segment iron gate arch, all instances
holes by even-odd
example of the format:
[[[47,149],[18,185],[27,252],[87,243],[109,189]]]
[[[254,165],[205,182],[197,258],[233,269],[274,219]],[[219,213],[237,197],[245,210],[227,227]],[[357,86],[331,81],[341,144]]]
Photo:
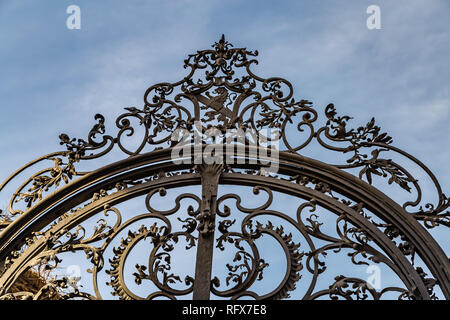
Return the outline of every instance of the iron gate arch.
[[[157,84],[146,90],[144,108],[129,108],[115,120],[119,131],[116,137],[105,134],[105,118],[99,114],[87,140],[70,138],[65,133],[59,136],[66,150],[49,154],[29,163],[10,176],[0,187],[4,189],[26,171],[48,161],[54,165],[35,172],[12,193],[8,210],[1,220],[0,247],[1,268],[0,293],[1,299],[102,298],[98,281],[99,271],[109,274],[108,286],[122,299],[182,298],[189,294],[195,299],[209,299],[212,292],[215,297],[269,299],[287,299],[299,284],[305,288],[304,294],[292,298],[314,299],[323,297],[352,299],[381,298],[395,291],[400,299],[436,299],[435,288],[439,288],[445,298],[450,299],[449,262],[447,256],[426,228],[448,227],[450,199],[444,195],[436,178],[428,168],[409,154],[391,145],[392,139],[372,121],[355,129],[346,128],[350,117],[338,116],[332,103],[325,110],[326,124],[318,129],[313,128],[319,116],[308,100],[294,100],[292,84],[281,78],[261,79],[249,69],[258,53],[234,47],[222,37],[212,48],[189,55],[184,66],[191,72],[179,82]],[[93,293],[85,292],[77,287],[71,288],[67,278],[51,279],[34,291],[19,290],[14,284],[29,271],[40,266],[50,271],[60,265],[60,254],[82,251],[91,265]],[[318,279],[328,267],[325,260],[327,252],[339,253],[345,249],[353,264],[384,264],[400,279],[405,287],[388,287],[379,291],[363,279],[339,274],[327,288],[316,289]],[[279,284],[268,293],[252,291],[252,286],[262,278],[267,264],[263,257],[265,251],[256,244],[263,237],[272,237],[284,251],[285,269]],[[429,176],[437,192],[437,202],[423,204],[421,185],[401,164],[381,156],[386,151],[396,152],[419,167]],[[182,279],[171,272],[170,254],[181,237],[186,240],[186,251],[196,247],[195,272]],[[206,129],[215,130],[224,138],[229,129],[242,130],[253,129],[253,138],[266,142],[254,145],[248,143],[251,138],[232,133],[232,150],[215,143],[191,144]],[[228,264],[227,286],[212,274],[213,247],[223,250],[226,244],[236,247],[235,265]],[[309,158],[300,152],[313,141],[328,150],[353,155],[344,165],[330,164]],[[248,186],[255,194],[264,193],[267,197],[263,204],[250,208],[243,205],[242,194],[233,193],[218,194],[218,186]],[[416,198],[400,204],[372,185],[373,177],[389,178],[388,183],[406,192],[416,191]],[[125,261],[137,244],[146,240],[153,245],[146,265],[136,265],[133,275],[125,273]],[[87,172],[80,172],[75,168],[82,162],[101,158],[113,150],[115,146],[130,157]],[[185,186],[201,186],[201,193],[184,192],[173,199],[173,207],[167,210],[156,209],[151,205],[155,194],[165,198],[167,192]],[[115,206],[145,195],[146,212],[123,221],[122,212]],[[296,213],[282,212],[271,207],[277,193],[291,196],[298,200]],[[156,289],[142,298],[128,287],[126,277],[133,276],[139,286],[148,280]],[[320,209],[334,214],[336,234],[332,236],[321,229]],[[138,135],[131,119],[137,120],[144,133],[132,150],[122,140]],[[216,162],[206,164],[203,157],[207,150],[221,150]],[[83,223],[93,217],[101,217],[92,228],[90,237]],[[264,215],[284,221],[280,225],[257,221]],[[289,140],[290,124],[296,131],[297,146]],[[183,227],[172,231],[176,214]],[[103,254],[113,246],[113,255],[107,262]],[[133,224],[147,219],[152,221],[136,229]],[[186,200],[194,203],[181,212],[181,203]],[[275,129],[276,135],[264,135],[263,128]],[[281,142],[280,149],[267,148],[267,144]],[[275,163],[278,172],[267,172],[267,168]],[[289,228],[303,240],[299,243],[294,241],[296,235],[288,232]],[[302,282],[303,273],[309,273],[311,280]],[[193,134],[188,136],[172,135],[178,131]],[[237,212],[243,213],[243,218],[236,224]],[[125,232],[118,245],[111,244]],[[327,143],[326,139],[333,143],[345,143],[343,147]],[[182,104],[183,100],[193,105],[190,109]],[[109,225],[105,217],[116,217]],[[227,201],[234,202],[234,208],[227,207]],[[346,169],[359,170],[356,176]],[[174,283],[185,283],[182,290]],[[316,239],[326,243],[318,247]],[[195,76],[205,68],[201,78]],[[424,265],[415,264],[419,258]]]

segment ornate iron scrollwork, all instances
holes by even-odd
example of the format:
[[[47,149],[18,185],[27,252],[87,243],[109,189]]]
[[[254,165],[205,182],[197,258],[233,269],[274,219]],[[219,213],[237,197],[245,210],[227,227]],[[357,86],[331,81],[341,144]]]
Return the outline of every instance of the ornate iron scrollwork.
[[[259,52],[234,47],[223,37],[209,49],[192,54],[183,63],[189,74],[178,82],[156,84],[146,90],[143,108],[130,107],[114,121],[118,130],[115,135],[106,134],[105,118],[98,114],[86,140],[60,135],[60,142],[66,149],[36,159],[12,174],[0,187],[0,191],[12,184],[22,173],[49,162],[49,167],[38,170],[16,188],[0,221],[0,299],[101,299],[105,286],[121,299],[185,298],[208,299],[212,293],[215,297],[266,299],[302,298],[307,299],[379,299],[394,293],[401,299],[437,299],[437,287],[446,298],[450,297],[449,268],[447,257],[419,222],[428,228],[450,226],[450,199],[442,191],[439,182],[430,170],[416,158],[392,145],[393,139],[371,120],[364,126],[349,129],[350,117],[338,115],[332,103],[325,108],[325,125],[317,127],[318,114],[310,101],[293,98],[293,87],[287,80],[277,77],[265,79],[254,74],[251,69]],[[180,141],[190,146],[191,140],[173,140],[173,134],[181,129],[198,134],[213,127],[226,139],[227,130],[251,130],[260,140],[280,143],[279,173],[267,175],[259,163],[172,164],[171,151]],[[92,292],[72,287],[67,279],[52,279],[36,292],[13,291],[14,284],[25,272],[43,268],[48,271],[56,270],[63,260],[60,255],[82,252],[90,265],[87,271],[91,276]],[[344,253],[354,266],[373,264],[384,266],[399,278],[404,287],[374,288],[366,281],[358,277],[336,274],[326,288],[318,288],[322,276],[329,271],[327,257]],[[266,238],[275,241],[283,251],[280,259],[286,266],[280,283],[267,292],[253,287],[264,280],[272,263],[259,243]],[[399,155],[421,168],[435,186],[437,197],[436,203],[423,203],[421,184],[404,166],[383,156],[389,153]],[[173,269],[173,255],[184,240],[184,252],[197,252],[195,274],[179,275]],[[350,155],[344,164],[321,162],[304,157],[304,149],[314,143],[328,151]],[[251,209],[243,205],[242,193],[221,193],[217,186],[252,186],[254,195],[265,194],[268,199],[262,204]],[[386,178],[388,184],[417,196],[400,205],[372,186],[377,177]],[[100,159],[115,148],[121,150],[128,158],[93,171],[81,171],[86,160]],[[115,205],[145,195],[145,213],[126,219]],[[226,273],[213,274],[213,251],[235,250],[232,260],[226,263]],[[296,212],[274,209],[276,193],[286,194],[295,198]],[[147,262],[134,264],[132,273],[126,265],[141,243],[150,245]],[[201,184],[201,194],[185,192],[173,198],[166,197],[168,190]],[[153,203],[155,196],[175,202],[169,210],[156,209]],[[138,295],[129,283],[130,278],[140,288],[154,288]],[[89,219],[104,214],[94,225],[83,226]],[[103,284],[99,283],[100,273],[107,273],[108,280]],[[275,135],[266,135],[262,129],[274,129]],[[128,138],[134,138],[134,148],[125,144]],[[329,212],[333,218],[323,219],[324,211]],[[195,203],[184,208],[184,200]],[[223,159],[230,155],[225,150]],[[106,258],[108,249],[113,254]]]

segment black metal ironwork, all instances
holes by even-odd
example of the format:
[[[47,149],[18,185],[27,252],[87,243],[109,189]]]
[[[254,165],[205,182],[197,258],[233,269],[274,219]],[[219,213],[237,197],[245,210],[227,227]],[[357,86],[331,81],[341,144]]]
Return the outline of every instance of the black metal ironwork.
[[[182,298],[191,294],[193,299],[209,299],[211,294],[217,297],[267,299],[288,299],[298,285],[306,289],[303,295],[290,298],[316,299],[321,297],[352,299],[381,298],[395,291],[400,299],[436,299],[434,289],[438,287],[446,299],[450,298],[449,259],[425,228],[450,227],[450,199],[443,192],[437,179],[429,169],[416,158],[392,145],[393,140],[372,120],[364,126],[348,129],[349,116],[339,116],[331,103],[325,108],[326,125],[317,128],[318,113],[307,100],[296,101],[293,97],[293,87],[288,81],[277,77],[263,79],[250,70],[258,53],[234,47],[222,37],[212,48],[189,55],[183,64],[190,72],[179,82],[155,84],[144,93],[144,108],[130,107],[115,120],[118,131],[115,136],[106,134],[105,119],[100,113],[95,116],[96,123],[89,133],[87,140],[71,138],[65,133],[59,137],[66,150],[53,153],[34,160],[11,175],[0,187],[1,192],[23,173],[50,161],[53,166],[37,170],[14,191],[0,223],[0,299],[102,298],[98,272],[105,271],[110,277],[106,284],[122,299]],[[61,264],[60,256],[71,252],[83,252],[92,265],[88,271],[92,276],[92,292],[71,289],[67,279],[51,280],[37,292],[14,292],[13,285],[26,271],[43,265],[49,271]],[[395,273],[405,287],[388,287],[378,291],[363,279],[338,274],[328,288],[316,289],[319,278],[327,268],[325,255],[345,251],[355,265],[372,263],[384,265]],[[263,276],[268,264],[258,243],[261,238],[271,238],[283,248],[286,269],[282,280],[273,290],[263,293],[251,289]],[[383,157],[388,151],[403,157],[423,170],[436,189],[436,203],[423,203],[421,185],[403,165]],[[182,278],[172,272],[171,257],[182,238],[186,243],[185,252],[196,250],[195,273]],[[254,194],[265,193],[268,201],[255,208],[242,206],[242,194],[217,192],[220,185],[251,187]],[[344,164],[326,163],[305,157],[303,150],[314,142],[329,151],[350,155]],[[201,184],[201,194],[181,193],[174,200],[176,205],[170,210],[156,210],[151,203],[155,195],[165,197],[168,190]],[[236,249],[234,264],[225,264],[229,274],[223,282],[212,270],[214,248],[224,251],[227,245]],[[400,204],[372,186],[374,177],[387,178],[389,184],[417,197]],[[81,163],[103,157],[117,148],[129,157],[89,172],[82,172],[77,169]],[[126,274],[127,258],[139,244],[148,241],[153,245],[146,265],[136,264],[134,273]],[[144,195],[147,212],[125,220],[116,205]],[[216,143],[192,144],[195,136],[213,129],[226,140],[243,147],[230,150]],[[295,215],[272,209],[274,192],[292,196],[299,200]],[[266,146],[245,144],[250,138],[228,133],[232,128],[236,132],[252,130],[255,140],[280,143],[276,161]],[[126,283],[131,276],[140,287],[150,281],[157,289],[143,297],[135,293]],[[323,210],[334,214],[335,235],[324,231],[319,212]],[[211,146],[221,151],[217,163],[197,162]],[[190,150],[187,161],[174,162],[174,151],[181,146]],[[101,216],[90,234],[83,223],[92,217]],[[267,162],[277,161],[278,173],[267,174]],[[181,203],[186,200],[193,202],[185,214],[180,216]],[[175,216],[182,225],[182,231],[172,230]],[[260,222],[262,217],[283,221],[279,226],[269,221]],[[112,247],[114,255],[106,262],[104,253]],[[177,132],[194,133],[175,140]],[[250,161],[255,154],[266,163]],[[116,216],[114,223],[108,223],[106,217]],[[273,135],[265,135],[263,129],[272,129]],[[310,275],[309,283],[303,279],[303,272]],[[292,231],[298,234],[302,240],[298,244]],[[125,144],[131,138],[134,148]],[[235,208],[228,207],[229,202],[235,202]]]

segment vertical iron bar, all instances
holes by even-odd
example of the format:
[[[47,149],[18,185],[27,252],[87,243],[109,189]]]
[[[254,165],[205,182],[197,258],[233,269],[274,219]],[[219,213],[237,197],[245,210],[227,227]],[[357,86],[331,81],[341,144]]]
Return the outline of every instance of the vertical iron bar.
[[[201,176],[202,190],[202,195],[201,210],[197,219],[199,223],[198,229],[199,233],[196,262],[195,278],[193,292],[193,300],[209,300],[210,296],[211,278],[214,242],[215,221],[216,209],[217,193],[219,178],[224,165],[218,164],[205,165],[203,164],[196,167]]]

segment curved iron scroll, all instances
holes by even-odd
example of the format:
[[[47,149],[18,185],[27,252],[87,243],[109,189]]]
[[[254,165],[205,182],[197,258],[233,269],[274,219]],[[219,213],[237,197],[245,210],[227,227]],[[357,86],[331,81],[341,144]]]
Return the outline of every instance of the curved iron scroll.
[[[117,135],[106,135],[104,116],[95,114],[96,123],[85,140],[72,138],[63,133],[59,137],[66,150],[40,157],[19,169],[0,186],[0,191],[13,184],[21,174],[40,166],[27,180],[18,182],[0,221],[0,299],[101,299],[103,286],[99,284],[99,273],[104,272],[110,277],[106,283],[115,295],[122,299],[186,298],[209,299],[211,294],[217,297],[265,299],[304,298],[378,299],[396,294],[398,298],[415,299],[437,298],[436,287],[445,298],[450,298],[449,263],[444,252],[420,223],[427,228],[450,226],[450,199],[443,192],[437,179],[427,167],[416,158],[392,145],[393,140],[376,125],[373,119],[363,126],[348,129],[349,116],[338,116],[333,103],[325,108],[326,125],[317,128],[318,113],[307,100],[296,101],[293,97],[293,85],[279,77],[264,79],[254,74],[250,67],[257,62],[258,52],[234,47],[222,37],[212,48],[188,56],[184,63],[189,74],[178,82],[156,84],[146,90],[143,108],[130,107],[116,119]],[[236,163],[197,164],[193,161],[174,164],[172,151],[179,145],[190,146],[194,136],[214,127],[225,140],[229,130],[252,130],[258,140],[279,144],[278,173],[267,176],[261,163]],[[68,279],[52,279],[37,292],[14,291],[14,283],[29,270],[55,270],[62,262],[61,254],[83,252],[91,265],[87,271],[92,277],[92,293],[72,287]],[[348,274],[337,274],[327,288],[319,288],[320,279],[327,269],[326,256],[345,252],[353,265],[380,264],[392,271],[404,286],[375,289],[364,280]],[[263,239],[272,239],[281,247],[286,268],[279,283],[268,293],[252,289],[266,276],[270,265],[259,243]],[[383,157],[388,151],[401,156],[424,171],[436,189],[436,203],[423,203],[421,185],[404,165]],[[306,158],[301,152],[315,142],[326,150],[350,155],[344,164],[329,164]],[[252,209],[243,205],[242,194],[232,193],[220,194],[220,185],[250,186],[255,194],[267,194],[266,202]],[[201,194],[182,193],[174,199],[174,207],[167,210],[155,209],[152,203],[154,196],[165,197],[168,189],[201,184]],[[185,252],[195,254],[196,267],[194,273],[181,276],[173,272],[172,257],[183,242]],[[375,177],[387,178],[389,184],[416,196],[400,205],[372,186]],[[129,157],[93,171],[81,171],[82,164],[110,153],[116,147]],[[116,205],[144,195],[146,212],[125,220]],[[275,192],[298,198],[296,214],[273,209]],[[146,264],[136,264],[132,273],[125,272],[130,256],[143,242],[151,246]],[[213,273],[214,252],[226,251],[235,250],[233,261],[226,264],[227,275]],[[239,152],[223,152],[223,159],[249,158],[253,151],[264,147],[246,145]],[[322,210],[334,214],[334,234],[323,231]],[[153,291],[141,297],[127,282],[130,278],[141,287],[151,284]],[[83,222],[102,214],[90,232]],[[207,148],[207,143],[198,150],[192,145],[192,161]],[[194,135],[173,139],[176,132],[190,132]],[[264,159],[274,161],[267,152],[256,152]],[[126,139],[134,138],[134,148],[126,145]],[[108,260],[104,257],[109,249],[114,253]],[[266,135],[263,129],[272,129],[272,135]],[[187,201],[193,203],[186,208],[181,205]],[[175,221],[181,224],[179,230],[174,228]],[[299,297],[298,288],[305,289]],[[50,167],[41,166],[50,161]]]

